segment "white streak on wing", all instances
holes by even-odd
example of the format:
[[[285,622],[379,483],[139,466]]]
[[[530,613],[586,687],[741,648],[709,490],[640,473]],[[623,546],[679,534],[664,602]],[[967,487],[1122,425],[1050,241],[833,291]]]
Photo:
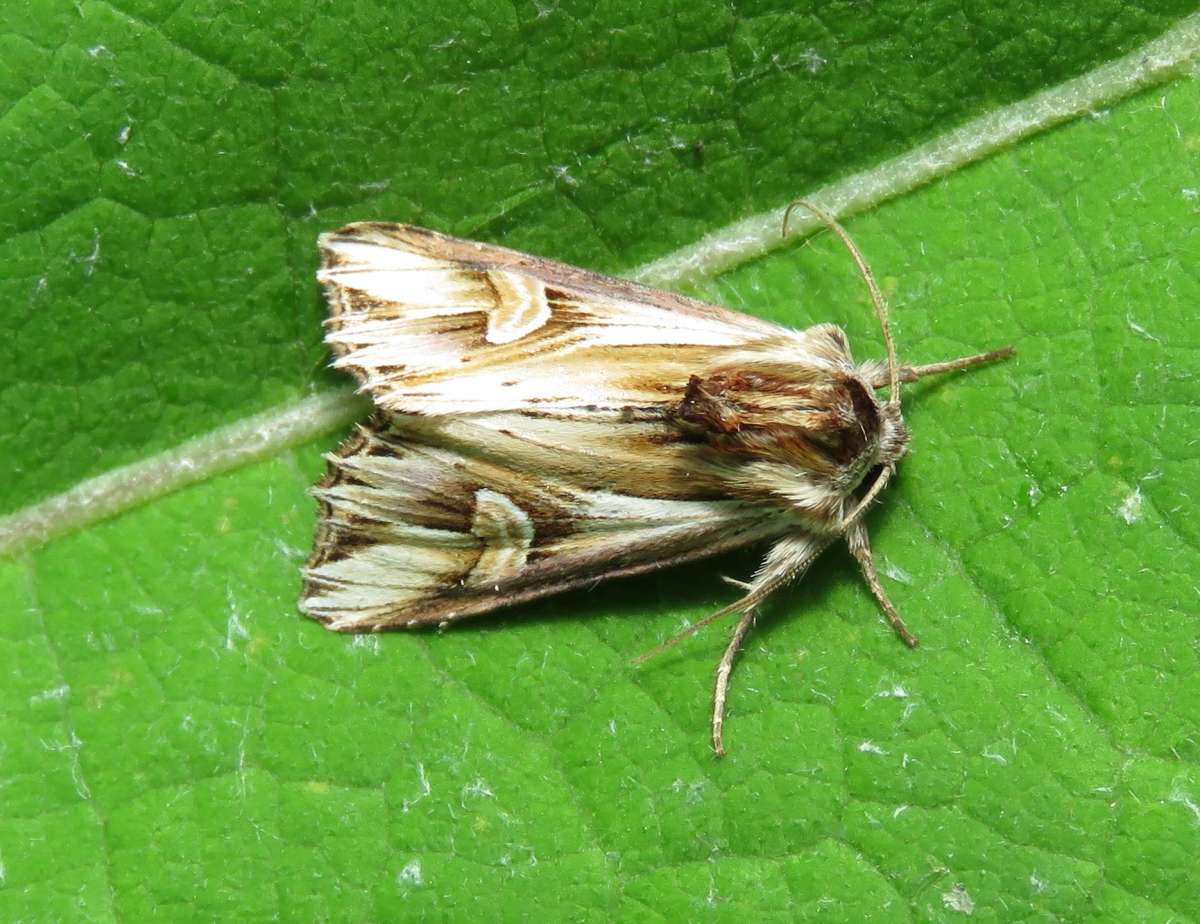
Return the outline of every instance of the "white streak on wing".
[[[425,344],[420,350],[410,350],[407,341],[373,351],[356,351],[337,363],[367,367],[367,385],[386,393],[377,401],[390,410],[437,413],[500,411],[519,407],[564,408],[592,405],[603,408],[664,403],[664,393],[636,386],[632,380],[645,377],[638,362],[638,348],[653,344],[704,348],[706,339],[719,345],[727,342],[721,332],[665,331],[653,329],[625,354],[610,351],[601,363],[593,356],[592,347],[615,345],[607,341],[637,340],[637,335],[612,328],[586,328],[580,334],[581,342],[559,345],[548,341],[519,361],[488,364],[455,363],[451,338]],[[653,368],[656,380],[682,391],[692,373],[704,374],[704,360],[712,364],[734,364],[743,351],[728,350],[708,352],[702,357],[684,352],[657,359]],[[796,340],[784,337],[743,354],[758,362],[805,360]],[[410,384],[402,379],[369,370],[403,365],[406,374],[431,374]]]
[[[413,391],[422,394],[420,400],[409,400],[399,391],[394,409],[404,411],[414,408],[431,413],[469,412],[507,409],[518,406],[549,407],[574,407],[579,405],[620,406],[630,403],[627,392],[615,392],[609,385],[609,379],[622,370],[598,369],[590,377],[565,368],[556,374],[549,370],[499,366],[467,375],[446,378],[413,386]],[[386,375],[368,377],[367,386],[384,388],[391,384]],[[389,395],[378,401],[384,408],[393,409]],[[561,396],[561,400],[549,401],[549,396]]]
[[[371,384],[391,383],[391,374],[377,375],[370,371],[384,367],[401,367],[410,373],[444,368],[451,363],[457,361],[462,354],[461,346],[452,337],[434,333],[415,333],[408,329],[391,339],[369,347],[348,352],[333,363],[334,368],[359,367],[368,371],[367,378]]]
[[[410,336],[414,327],[419,331],[424,325],[420,322],[426,322],[460,313],[460,305],[450,306],[437,305],[420,307],[404,306],[403,311],[397,310],[392,317],[379,310],[368,312],[344,312],[333,319],[339,326],[326,334],[326,342],[363,346],[384,344],[396,338]]]
[[[406,306],[443,308],[446,315],[485,311],[493,304],[490,294],[478,280],[467,274],[445,269],[413,270],[403,272],[372,266],[371,268],[348,271],[338,267],[327,271],[323,281],[331,282],[348,289],[357,291],[377,299]]]
[[[574,332],[589,346],[695,345],[700,346],[729,346],[742,345],[747,341],[744,333],[709,321],[683,320],[677,315],[673,324],[654,324],[622,322],[602,325],[592,324],[575,328]]]
[[[495,583],[517,576],[524,567],[534,538],[534,526],[528,514],[503,494],[487,489],[480,489],[475,493],[476,507],[471,532],[484,544],[479,559],[470,574],[470,584]]]
[[[651,526],[673,527],[681,524],[692,525],[716,521],[725,521],[749,515],[745,505],[732,501],[696,501],[674,500],[665,501],[660,499],[619,494],[606,491],[596,491],[586,493],[586,514],[589,519],[622,521],[623,524],[642,523]],[[754,512],[753,517],[760,517],[762,512]]]
[[[454,573],[462,567],[463,557],[461,550],[391,543],[366,546],[345,558],[324,564],[315,570],[321,581],[343,586],[339,592],[359,603],[382,593],[381,602],[394,601],[399,590],[401,596],[410,596],[402,591],[412,591],[412,596],[426,595],[432,586],[439,584],[445,575]],[[322,605],[335,605],[338,590],[321,598]]]
[[[551,316],[551,312],[542,283],[536,278],[492,269],[486,273],[498,296],[497,304],[489,311],[486,340],[494,344],[506,344],[516,341],[544,326]]]
[[[665,500],[604,492],[590,492],[583,498],[587,529],[556,542],[555,547],[561,555],[571,548],[599,547],[610,544],[615,548],[624,545],[622,536],[637,537],[638,546],[678,547],[682,541],[689,547],[727,537],[732,532],[758,529],[766,536],[778,530],[773,526],[787,517],[787,511],[772,512],[733,501],[697,501]]]
[[[450,265],[445,261],[440,261],[423,254],[404,249],[351,239],[340,239],[329,233],[319,238],[319,246],[331,254],[338,265],[322,268],[318,273],[318,280],[325,281],[340,275],[352,275],[361,268],[367,268],[371,271],[396,271],[433,269]]]
[[[464,552],[446,547],[439,548],[428,545],[415,546],[400,542],[365,547],[349,557],[324,564],[307,574],[323,588],[320,592],[305,599],[302,606],[310,615],[328,619],[332,629],[349,629],[368,626],[393,609],[426,599],[461,570],[464,564]]]

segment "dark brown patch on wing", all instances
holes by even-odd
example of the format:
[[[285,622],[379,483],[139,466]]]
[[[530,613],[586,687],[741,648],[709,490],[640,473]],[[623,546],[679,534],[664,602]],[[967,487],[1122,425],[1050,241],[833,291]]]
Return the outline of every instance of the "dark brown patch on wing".
[[[830,374],[817,383],[759,371],[723,371],[704,377],[692,376],[674,414],[683,431],[720,451],[738,456],[802,466],[814,471],[832,475],[855,462],[867,448],[877,441],[879,429],[879,409],[867,388],[852,375]]]

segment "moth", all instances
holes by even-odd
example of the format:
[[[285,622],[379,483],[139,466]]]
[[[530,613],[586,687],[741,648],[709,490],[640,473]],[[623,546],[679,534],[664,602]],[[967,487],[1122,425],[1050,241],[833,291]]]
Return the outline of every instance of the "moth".
[[[900,407],[900,384],[1008,356],[1009,348],[927,365],[899,365],[883,299],[867,264],[843,228],[819,207],[801,201],[847,244],[869,288],[886,347],[887,362],[853,360],[845,332],[828,323],[797,330],[682,296],[496,246],[400,224],[363,221],[320,236],[320,273],[329,306],[326,339],[338,368],[349,370],[375,402],[376,414],[328,457],[328,472],[313,489],[320,510],[314,550],[305,569],[301,609],[333,630],[353,632],[443,626],[496,609],[757,544],[770,546],[749,582],[731,581],[743,594],[666,644],[722,616],[740,616],[717,670],[711,728],[714,751],[722,755],[725,704],[732,665],[760,605],[774,590],[802,575],[829,545],[845,541],[888,621],[907,644],[916,644],[878,578],[862,515],[888,482],[910,439]]]

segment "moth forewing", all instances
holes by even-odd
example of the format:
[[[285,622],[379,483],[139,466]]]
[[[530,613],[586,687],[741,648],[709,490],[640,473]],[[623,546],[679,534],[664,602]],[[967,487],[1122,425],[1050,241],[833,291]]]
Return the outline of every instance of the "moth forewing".
[[[321,505],[316,548],[308,565],[303,610],[339,631],[359,631],[439,625],[515,603],[591,584],[599,579],[639,573],[776,537],[794,527],[794,521],[779,509],[680,489],[678,498],[619,491],[626,473],[592,471],[589,481],[604,480],[609,487],[595,488],[583,479],[583,459],[566,468],[532,470],[525,464],[508,464],[504,453],[519,461],[531,437],[547,441],[550,421],[565,429],[560,439],[568,439],[573,420],[566,416],[527,418],[514,414],[502,433],[465,416],[440,429],[421,419],[377,417],[328,457],[330,470],[314,491]],[[537,424],[527,435],[518,429],[524,418]]]
[[[400,225],[362,222],[320,237],[322,267],[318,274],[331,305],[326,338],[336,358],[334,365],[351,371],[382,410],[401,413],[444,414],[560,409],[664,407],[664,386],[710,367],[731,349],[747,349],[757,356],[787,359],[806,346],[806,335],[705,303],[497,247],[454,239],[431,231]]]
[[[888,365],[853,362],[844,332],[828,323],[797,331],[713,305],[494,246],[457,239],[419,228],[375,222],[353,224],[320,238],[320,274],[331,308],[326,337],[338,367],[351,371],[380,412],[328,457],[329,471],[314,490],[320,506],[315,549],[306,567],[301,609],[334,629],[350,632],[441,625],[513,604],[764,542],[772,547],[739,599],[690,629],[735,612],[742,616],[718,668],[712,727],[714,749],[721,754],[724,706],[733,660],[760,604],[773,590],[803,573],[829,544],[844,538],[889,620],[904,640],[915,644],[877,578],[862,515],[883,487],[908,443],[899,405],[899,383],[1006,355],[1004,350],[930,366],[898,366],[879,292],[859,252],[833,218],[812,207],[846,242],[868,281],[888,346]],[[886,402],[875,392],[890,385]]]

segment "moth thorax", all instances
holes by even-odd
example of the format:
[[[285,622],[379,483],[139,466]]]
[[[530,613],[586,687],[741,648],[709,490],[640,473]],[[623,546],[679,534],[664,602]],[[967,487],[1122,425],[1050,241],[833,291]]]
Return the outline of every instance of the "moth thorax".
[[[684,432],[724,453],[797,466],[835,478],[875,457],[880,438],[880,409],[866,385],[853,375],[832,372],[815,378],[754,371],[722,371],[705,376],[692,376],[673,416]]]

